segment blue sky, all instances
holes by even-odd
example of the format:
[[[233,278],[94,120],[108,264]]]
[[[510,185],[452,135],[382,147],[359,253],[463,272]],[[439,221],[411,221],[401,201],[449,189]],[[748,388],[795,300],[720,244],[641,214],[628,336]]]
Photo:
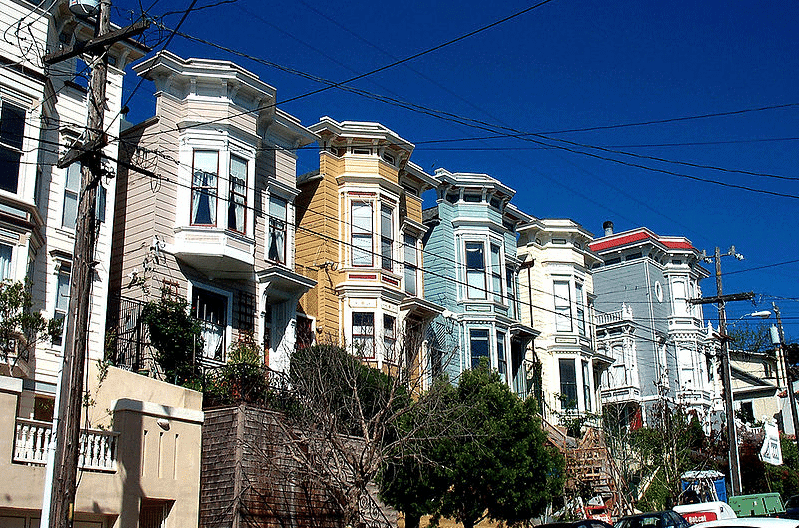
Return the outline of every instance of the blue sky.
[[[799,33],[795,28],[799,7],[795,2],[670,2],[552,0],[504,23],[400,65],[351,83],[354,88],[458,116],[456,123],[335,88],[279,106],[310,126],[325,114],[339,120],[379,121],[416,145],[412,160],[430,172],[440,166],[452,171],[486,172],[517,190],[513,203],[534,217],[570,217],[598,236],[604,220],[613,220],[617,232],[644,225],[659,234],[687,236],[698,249],[735,248],[746,260],[723,259],[724,293],[755,291],[757,304],[742,302],[728,304],[728,320],[778,304],[789,342],[799,338],[799,246],[794,237],[799,209],[799,92]],[[302,0],[239,0],[210,7],[219,0],[199,0],[179,31],[228,49],[335,82],[347,80],[451,40],[533,6],[536,2],[410,1],[399,3],[354,1],[321,3]],[[221,58],[235,61],[278,89],[279,102],[319,89],[322,84],[176,34],[167,48],[184,57]],[[147,12],[173,29],[192,0],[146,0]],[[140,121],[154,113],[153,85],[145,81],[133,96],[129,120]],[[116,0],[111,20],[122,25],[141,10],[139,2]],[[298,171],[305,172],[318,167],[317,152],[307,151],[300,156]],[[623,127],[614,126],[722,113],[729,115]],[[704,295],[716,294],[712,277],[702,283]],[[148,31],[147,42],[155,45],[165,32]],[[703,182],[711,180],[777,195]],[[717,319],[716,309],[705,307],[705,319]],[[523,139],[507,136],[520,132],[541,134]],[[138,80],[131,74],[124,85],[131,91]]]

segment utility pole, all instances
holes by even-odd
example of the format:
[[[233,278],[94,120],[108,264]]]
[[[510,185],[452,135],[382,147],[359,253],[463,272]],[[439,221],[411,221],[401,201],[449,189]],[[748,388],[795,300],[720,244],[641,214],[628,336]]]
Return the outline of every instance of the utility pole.
[[[81,54],[89,54],[92,73],[88,96],[88,114],[86,134],[82,146],[70,150],[58,163],[58,167],[63,168],[78,160],[82,163],[80,190],[71,273],[69,313],[67,323],[63,366],[60,385],[57,428],[51,441],[55,442],[51,500],[48,528],[70,528],[73,520],[79,455],[81,410],[84,396],[84,380],[89,328],[91,293],[96,262],[94,258],[97,234],[96,210],[97,188],[103,175],[101,150],[108,143],[104,133],[104,112],[106,105],[106,89],[108,65],[108,48],[114,43],[141,32],[149,25],[141,22],[120,30],[110,31],[110,0],[101,0],[96,16],[95,37],[87,42],[43,57],[44,64],[50,65]]]
[[[795,441],[799,448],[799,433],[797,429],[799,422],[797,415],[797,410],[793,385],[792,377],[789,372],[788,368],[786,355],[784,334],[780,311],[776,304],[773,301],[772,305],[777,319],[778,339],[776,343],[772,333],[772,343],[779,346],[780,358],[785,377],[793,426]]]
[[[730,301],[747,300],[754,298],[754,292],[723,295],[721,265],[721,256],[734,256],[740,261],[744,257],[736,252],[733,245],[727,253],[721,255],[719,247],[715,248],[713,257],[703,256],[706,261],[713,259],[715,263],[715,268],[717,295],[713,297],[688,300],[692,304],[707,304],[716,303],[719,314],[719,331],[721,343],[721,373],[725,405],[725,411],[729,448],[729,461],[732,496],[740,495],[742,489],[737,438],[734,415],[730,360],[728,347],[729,337],[726,333],[726,315],[725,304]]]

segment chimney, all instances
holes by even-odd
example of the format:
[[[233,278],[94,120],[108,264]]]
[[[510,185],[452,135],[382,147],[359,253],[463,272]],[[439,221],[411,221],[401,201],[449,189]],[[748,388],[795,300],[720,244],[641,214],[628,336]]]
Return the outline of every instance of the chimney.
[[[604,235],[605,236],[609,236],[613,234],[613,222],[611,221],[606,221],[603,223]]]

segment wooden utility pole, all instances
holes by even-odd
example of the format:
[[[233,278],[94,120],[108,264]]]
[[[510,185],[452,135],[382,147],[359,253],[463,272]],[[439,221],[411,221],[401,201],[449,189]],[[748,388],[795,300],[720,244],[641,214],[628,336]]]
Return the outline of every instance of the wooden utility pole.
[[[776,315],[779,343],[773,343],[779,345],[780,356],[782,368],[784,372],[790,407],[795,440],[796,445],[799,447],[799,431],[796,429],[799,428],[799,419],[797,416],[797,410],[792,377],[788,368],[788,364],[786,354],[784,334],[780,311],[776,304],[773,301],[772,305]]]
[[[98,231],[96,212],[97,189],[103,175],[101,150],[106,144],[104,129],[104,113],[106,106],[106,90],[108,63],[107,50],[113,43],[143,31],[147,26],[143,24],[110,32],[110,0],[101,0],[95,26],[95,38],[78,47],[45,56],[44,63],[51,64],[62,61],[81,53],[89,53],[92,73],[88,96],[88,116],[86,133],[82,145],[71,150],[57,164],[62,168],[76,161],[82,164],[81,181],[71,273],[70,298],[64,353],[64,362],[60,387],[58,413],[58,424],[53,440],[55,444],[55,459],[53,471],[53,483],[48,528],[71,528],[74,513],[78,464],[80,449],[80,427],[84,390],[83,384],[87,354],[92,283],[94,278],[96,240]]]
[[[731,370],[728,343],[730,338],[726,333],[726,313],[725,306],[726,302],[751,299],[755,296],[753,292],[723,295],[721,265],[721,256],[734,256],[740,259],[744,258],[736,253],[733,245],[727,253],[721,255],[719,247],[715,247],[715,254],[711,257],[704,257],[715,261],[715,268],[717,295],[713,297],[688,300],[692,304],[707,304],[716,303],[719,314],[719,331],[721,342],[721,374],[725,404],[725,413],[727,425],[727,432],[729,447],[729,461],[732,496],[740,495],[742,490],[736,428],[735,424],[731,378]]]

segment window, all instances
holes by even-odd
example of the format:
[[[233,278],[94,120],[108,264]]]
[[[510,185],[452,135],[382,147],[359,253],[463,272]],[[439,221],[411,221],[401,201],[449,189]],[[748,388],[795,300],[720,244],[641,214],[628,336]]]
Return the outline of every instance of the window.
[[[485,357],[487,360],[489,357],[489,334],[488,330],[482,329],[472,329],[470,332],[470,344],[471,368],[475,368],[479,366],[481,358]]]
[[[494,297],[495,302],[502,302],[503,298],[502,293],[501,266],[500,265],[500,246],[493,244],[490,245],[491,261],[491,268],[492,290]]]
[[[106,209],[107,201],[107,191],[105,187],[100,183],[97,188],[95,217],[98,222],[105,222]]]
[[[352,149],[352,153],[358,155],[371,155],[373,151],[369,148],[353,147]]]
[[[78,210],[78,194],[80,190],[81,180],[81,164],[78,162],[70,164],[66,171],[66,176],[64,202],[62,220],[62,226],[69,229],[75,229]]]
[[[301,314],[297,314],[296,322],[297,326],[296,335],[296,349],[302,349],[313,345],[314,340],[312,320],[309,318]]]
[[[0,189],[13,193],[18,193],[19,174],[22,151],[24,129],[25,125],[25,110],[10,104],[4,101],[0,110]]]
[[[575,363],[574,359],[559,359],[560,390],[563,409],[577,409],[577,389]]]
[[[496,336],[497,350],[497,369],[499,374],[503,381],[507,382],[507,361],[505,351],[505,334],[501,332],[497,332]]]
[[[516,285],[514,268],[510,266],[506,266],[506,289],[508,300],[509,309],[508,316],[512,318],[518,318],[518,308],[516,298],[516,291],[515,285]]]
[[[675,280],[672,284],[673,297],[674,301],[674,315],[683,315],[687,314],[687,308],[686,295],[687,295],[685,282],[681,280]]]
[[[225,339],[227,327],[227,297],[222,295],[195,287],[193,291],[192,310],[195,316],[201,321],[204,346],[202,358],[220,362],[225,362]]]
[[[695,384],[695,371],[693,359],[693,354],[691,350],[684,348],[680,348],[677,352],[678,365],[679,369],[679,381],[682,389],[688,389],[694,388]]]
[[[391,362],[397,361],[396,350],[396,330],[395,328],[396,320],[394,316],[384,315],[383,320],[383,329],[384,355],[384,360]]]
[[[38,421],[51,422],[53,421],[54,413],[54,407],[55,401],[53,397],[35,395],[34,400],[33,419]]]
[[[246,233],[247,188],[247,161],[237,156],[231,156],[230,164],[229,179],[228,229],[241,233]]]
[[[471,299],[486,299],[485,269],[484,248],[483,242],[465,242],[466,263],[467,297]]]
[[[13,247],[5,244],[0,244],[0,280],[12,279],[12,268],[11,270],[13,251]]]
[[[63,342],[63,335],[67,322],[67,316],[69,308],[70,294],[70,286],[71,268],[69,264],[62,263],[59,269],[57,278],[54,314],[54,321],[61,321],[61,330],[58,335],[53,337],[53,344],[60,346]]]
[[[555,309],[556,331],[561,332],[572,332],[570,284],[568,281],[554,281],[554,303]]]
[[[753,403],[751,400],[746,402],[741,402],[740,407],[740,413],[739,417],[746,423],[753,424],[755,420],[754,421]]]
[[[585,314],[585,310],[583,290],[583,285],[580,283],[575,283],[576,306],[577,326],[579,335],[585,337],[586,335]]]
[[[235,306],[239,323],[239,330],[247,332],[253,332],[255,329],[255,309],[256,299],[254,293],[239,290],[238,293],[238,302]]]
[[[473,203],[480,203],[482,200],[482,195],[478,194],[468,193],[464,193],[463,196],[463,201]]]
[[[405,292],[414,297],[417,293],[417,250],[416,246],[417,242],[416,238],[410,235],[404,235],[404,270]]]
[[[272,195],[269,201],[269,235],[267,255],[268,260],[282,264],[286,263],[287,214],[287,206],[288,202],[282,198]]]
[[[392,165],[394,165],[396,161],[395,162],[395,157],[392,155],[387,153],[383,153],[382,155],[382,159],[388,163]]]
[[[381,205],[381,248],[382,268],[391,271],[393,270],[393,240],[392,219],[393,209],[385,205]]]
[[[369,267],[373,265],[373,259],[372,232],[373,228],[372,219],[372,203],[368,202],[352,202],[352,265],[358,267]]]
[[[445,199],[448,203],[452,203],[453,204],[458,202],[459,198],[459,196],[457,192],[448,192],[445,197]]]
[[[353,352],[358,356],[362,358],[374,358],[374,313],[368,312],[353,312],[352,317],[352,336]]]
[[[592,412],[591,395],[590,374],[588,361],[583,360],[582,363],[583,385],[584,398],[585,406],[585,412]]]
[[[193,162],[193,176],[191,194],[192,194],[191,225],[197,225],[216,226],[217,195],[218,151],[194,151]]]

